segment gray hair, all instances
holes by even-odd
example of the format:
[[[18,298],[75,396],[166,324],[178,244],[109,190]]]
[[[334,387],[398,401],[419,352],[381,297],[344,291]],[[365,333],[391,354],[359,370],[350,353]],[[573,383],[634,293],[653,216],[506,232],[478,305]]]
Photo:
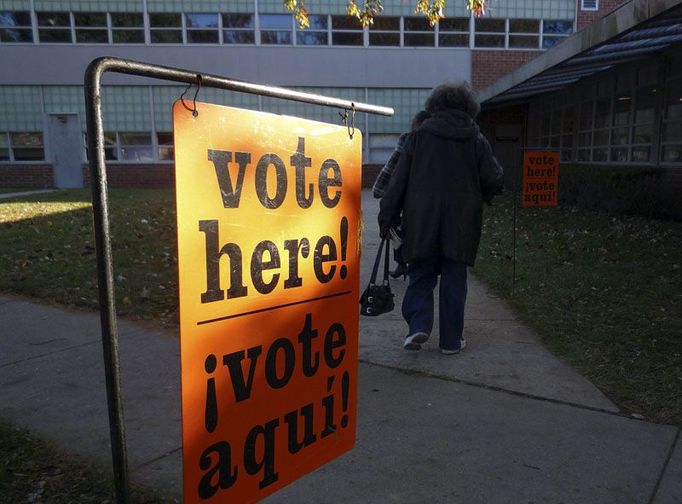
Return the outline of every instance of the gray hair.
[[[480,111],[480,106],[470,85],[466,82],[456,84],[452,83],[445,83],[440,85],[435,88],[425,102],[425,110],[432,114],[447,109],[455,109],[466,113],[474,120]]]

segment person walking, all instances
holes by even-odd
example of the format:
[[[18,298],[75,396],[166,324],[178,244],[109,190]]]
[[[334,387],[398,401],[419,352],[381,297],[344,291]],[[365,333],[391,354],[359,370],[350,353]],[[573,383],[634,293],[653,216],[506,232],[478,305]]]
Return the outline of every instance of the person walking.
[[[380,199],[384,194],[394,171],[401,154],[403,152],[405,139],[408,137],[408,133],[404,133],[399,136],[395,149],[386,163],[382,168],[374,183],[372,190],[374,198]],[[394,259],[397,264],[396,268],[389,273],[393,278],[397,278],[406,274],[407,270],[407,265],[404,261],[402,255],[402,244],[396,246],[394,242]],[[411,124],[411,131],[418,129],[426,118],[430,117],[430,114],[424,110],[420,110],[413,118]],[[398,225],[394,229],[398,238],[401,239],[402,233]]]
[[[434,319],[433,291],[440,276],[439,298],[440,348],[443,354],[456,354],[467,345],[463,335],[464,310],[467,292],[467,266],[474,265],[481,235],[483,202],[490,203],[494,195],[501,193],[503,188],[503,171],[475,120],[481,108],[467,83],[448,84],[435,87],[425,104],[425,110],[432,115],[420,127],[405,138],[402,152],[380,203],[379,224],[381,237],[388,236],[392,227],[401,222],[403,234],[403,259],[407,262],[409,282],[402,304],[402,314],[409,327],[403,346],[406,350],[419,350],[431,335]]]

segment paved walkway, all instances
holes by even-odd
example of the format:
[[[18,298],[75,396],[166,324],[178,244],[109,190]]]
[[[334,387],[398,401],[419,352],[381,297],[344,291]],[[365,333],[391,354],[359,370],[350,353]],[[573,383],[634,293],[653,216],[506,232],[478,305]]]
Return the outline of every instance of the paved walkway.
[[[400,348],[405,329],[398,310],[379,318],[361,318],[358,421],[358,435],[355,449],[266,499],[267,503],[511,503],[597,503],[680,504],[682,500],[682,444],[676,427],[654,424],[626,417],[585,378],[544,349],[533,332],[521,323],[502,302],[489,294],[483,285],[471,277],[465,328],[469,346],[460,356],[442,356],[433,340],[420,352],[406,352]],[[98,314],[60,310],[9,296],[0,297],[0,416],[26,428],[104,467],[111,467],[99,321]],[[180,500],[181,490],[179,369],[177,336],[119,321],[123,387],[130,467],[132,478]],[[365,227],[362,284],[366,281],[377,244],[376,202],[364,194]],[[392,283],[397,299],[401,299],[405,283],[401,279]]]

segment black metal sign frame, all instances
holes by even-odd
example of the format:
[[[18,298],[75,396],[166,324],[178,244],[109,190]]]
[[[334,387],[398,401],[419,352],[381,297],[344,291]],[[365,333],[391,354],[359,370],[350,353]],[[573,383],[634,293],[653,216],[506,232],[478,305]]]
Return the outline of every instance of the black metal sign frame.
[[[126,442],[121,390],[118,338],[114,289],[113,259],[111,245],[102,112],[101,83],[104,72],[112,72],[185,83],[192,85],[224,89],[338,108],[354,112],[363,112],[391,116],[394,112],[392,108],[372,105],[295,91],[283,88],[261,85],[177,68],[156,65],[113,57],[101,57],[92,61],[86,69],[84,81],[88,153],[93,206],[101,328],[114,479],[115,501],[120,504],[130,502]]]

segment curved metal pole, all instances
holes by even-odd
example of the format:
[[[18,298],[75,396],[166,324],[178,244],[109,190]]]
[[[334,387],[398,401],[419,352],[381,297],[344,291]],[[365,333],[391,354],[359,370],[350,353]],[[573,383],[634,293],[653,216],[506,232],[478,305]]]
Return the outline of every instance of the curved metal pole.
[[[101,327],[104,359],[115,492],[115,499],[118,504],[124,504],[130,501],[127,455],[121,386],[112,255],[109,222],[108,195],[106,173],[101,98],[101,80],[104,72],[114,72],[211,87],[285,99],[314,104],[389,116],[394,114],[393,108],[372,105],[318,95],[299,92],[282,88],[256,84],[185,70],[111,57],[102,57],[91,61],[86,70],[84,84],[89,165],[93,204]]]

